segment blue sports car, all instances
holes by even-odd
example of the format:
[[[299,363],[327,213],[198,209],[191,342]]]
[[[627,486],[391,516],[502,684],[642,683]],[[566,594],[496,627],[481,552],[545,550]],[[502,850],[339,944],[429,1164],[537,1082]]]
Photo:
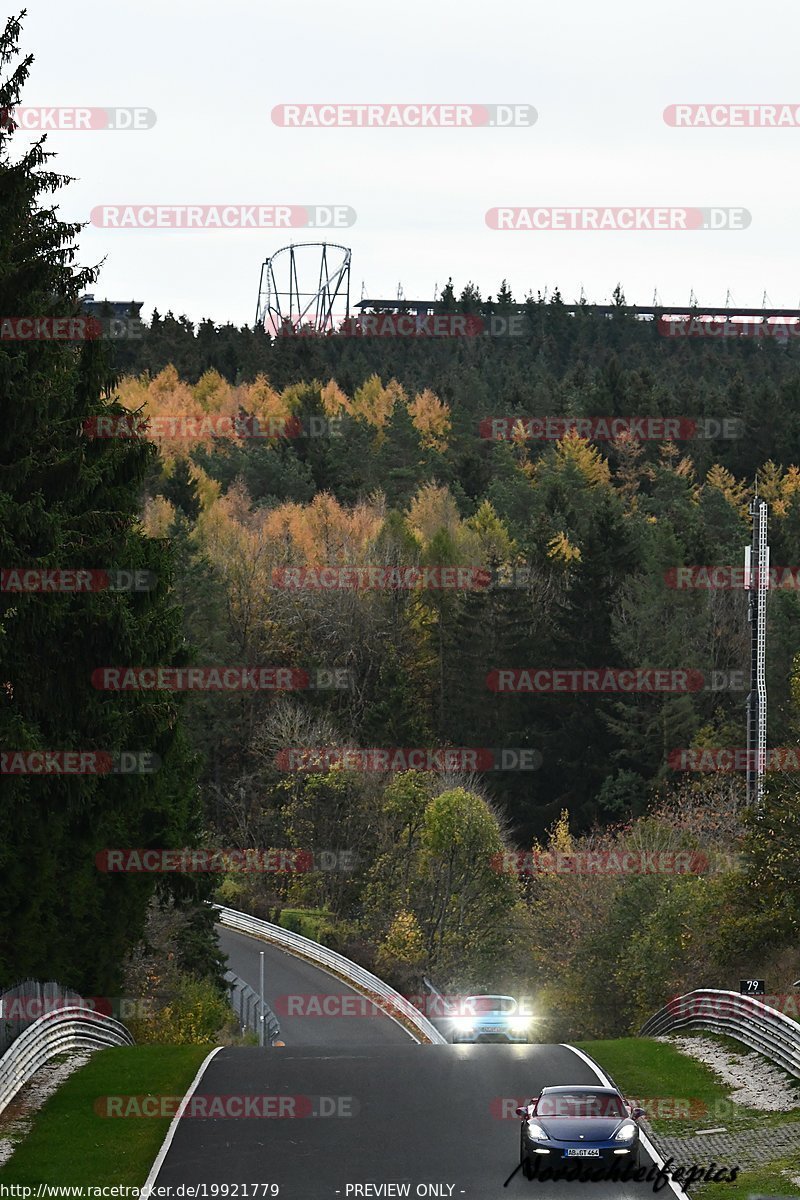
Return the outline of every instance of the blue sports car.
[[[498,1041],[517,1043],[526,1043],[530,1041],[533,1018],[531,1013],[525,1011],[526,1006],[510,996],[494,995],[464,996],[451,1020],[452,1039],[453,1043],[465,1042]]]
[[[520,1147],[520,1158],[525,1178],[533,1178],[533,1163],[538,1155],[555,1169],[574,1161],[607,1166],[624,1161],[639,1166],[640,1134],[638,1119],[644,1115],[643,1109],[631,1107],[615,1088],[576,1085],[546,1087],[525,1106],[515,1110],[522,1119]]]

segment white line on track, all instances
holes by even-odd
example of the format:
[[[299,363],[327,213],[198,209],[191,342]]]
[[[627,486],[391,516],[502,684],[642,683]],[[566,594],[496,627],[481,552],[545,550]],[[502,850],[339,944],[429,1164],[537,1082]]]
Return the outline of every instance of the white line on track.
[[[565,1048],[573,1052],[588,1066],[595,1072],[602,1086],[616,1088],[616,1084],[607,1076],[596,1062],[584,1052],[578,1048],[568,1044],[560,1044]],[[664,1165],[664,1161],[655,1146],[644,1133],[640,1131],[640,1142],[644,1148],[651,1156],[656,1165],[661,1169]],[[679,1200],[683,1200],[690,1195],[669,1177],[668,1185]]]
[[[200,1082],[210,1062],[223,1047],[219,1045],[206,1056],[170,1124],[165,1138],[141,1191],[141,1195],[146,1198],[154,1185],[176,1132],[178,1124]]]

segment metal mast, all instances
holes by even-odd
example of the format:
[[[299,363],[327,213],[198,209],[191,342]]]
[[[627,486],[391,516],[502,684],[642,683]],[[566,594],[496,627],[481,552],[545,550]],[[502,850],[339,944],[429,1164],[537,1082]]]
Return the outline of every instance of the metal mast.
[[[751,627],[751,672],[750,689],[747,700],[747,804],[761,805],[763,797],[763,782],[766,765],[766,734],[767,700],[765,670],[767,592],[769,587],[769,548],[767,540],[768,504],[757,497],[757,491],[749,508],[753,520],[751,545],[745,548],[745,587],[749,593],[748,619]]]

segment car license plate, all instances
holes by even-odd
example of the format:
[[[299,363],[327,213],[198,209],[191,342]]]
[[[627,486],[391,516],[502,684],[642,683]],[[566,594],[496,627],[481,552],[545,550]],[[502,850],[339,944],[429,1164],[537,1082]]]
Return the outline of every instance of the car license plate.
[[[566,1157],[600,1157],[600,1150],[596,1148],[581,1148],[579,1149],[567,1149],[565,1153]]]

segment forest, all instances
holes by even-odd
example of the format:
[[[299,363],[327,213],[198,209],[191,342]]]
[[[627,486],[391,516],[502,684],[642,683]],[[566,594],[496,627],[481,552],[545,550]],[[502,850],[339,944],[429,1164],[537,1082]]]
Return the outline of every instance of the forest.
[[[452,987],[530,986],[561,1014],[557,1036],[627,1032],[668,994],[704,983],[728,987],[737,970],[788,973],[795,956],[796,900],[786,893],[786,854],[770,858],[764,820],[794,828],[795,785],[790,751],[797,743],[800,447],[796,447],[797,350],[786,340],[668,340],[629,313],[620,288],[613,317],[566,312],[558,293],[517,306],[503,283],[493,304],[469,284],[448,308],[479,317],[478,329],[503,305],[526,314],[525,338],[382,338],[262,333],[154,315],[140,343],[121,347],[119,401],[160,450],[144,482],[142,526],[176,557],[175,587],[194,664],[264,664],[298,671],[306,684],[283,691],[187,695],[186,720],[199,760],[204,819],[216,846],[291,846],[351,853],[355,867],[285,876],[230,871],[216,893],[227,902],[326,940],[413,991],[426,971]],[[774,586],[769,598],[769,745],[787,748],[769,779],[769,818],[745,807],[743,771],[708,769],[744,743],[750,638],[742,568],[755,484],[769,506]],[[690,850],[707,868],[671,876],[497,871],[502,850],[558,849],[561,853]],[[593,430],[620,418],[635,432],[598,440],[559,430],[571,421],[591,420]],[[414,770],[409,748],[454,752],[431,771]],[[572,688],[569,679],[595,671],[600,690]],[[651,683],[634,692],[613,684],[627,673]],[[530,682],[542,675],[568,683],[541,691]],[[668,421],[684,438],[658,440]]]
[[[227,1019],[211,898],[268,918],[334,946],[414,994],[427,974],[443,989],[533,992],[552,1023],[542,1038],[629,1033],[672,993],[762,975],[781,983],[799,974],[797,755],[800,690],[797,578],[800,559],[800,372],[793,338],[666,338],[657,323],[636,320],[619,285],[611,314],[568,309],[558,291],[515,300],[504,281],[493,298],[448,283],[439,301],[458,337],[281,333],[152,313],[136,339],[83,341],[0,339],[0,680],[0,913],[15,938],[0,940],[0,988],[27,978],[52,979],[89,994],[168,997],[151,1038],[203,1041]],[[12,121],[0,124],[0,312],[73,319],[100,270],[77,265],[79,225],[62,222],[51,197],[65,186],[41,140],[14,158]],[[742,770],[707,769],[743,746],[750,644],[741,569],[755,487],[770,507],[769,541],[777,578],[768,601],[769,747],[779,750],[761,809],[746,806]],[[14,109],[30,66],[16,51],[20,22],[10,21],[0,43],[0,110]],[[27,755],[48,762],[104,762],[105,770],[23,770]],[[73,587],[29,588],[30,571],[69,576]],[[147,851],[166,864],[158,872],[140,869]],[[577,871],[575,861],[607,863],[604,870]]]

